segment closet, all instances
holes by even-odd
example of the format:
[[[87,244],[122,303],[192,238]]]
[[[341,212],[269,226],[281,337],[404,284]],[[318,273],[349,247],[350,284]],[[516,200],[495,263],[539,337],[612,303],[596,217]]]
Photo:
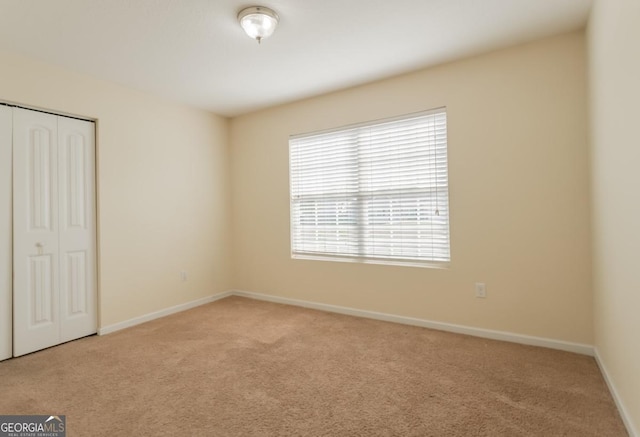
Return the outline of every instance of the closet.
[[[0,105],[0,298],[0,359],[21,355],[95,333],[97,326],[95,183],[95,126],[93,122],[20,108]]]

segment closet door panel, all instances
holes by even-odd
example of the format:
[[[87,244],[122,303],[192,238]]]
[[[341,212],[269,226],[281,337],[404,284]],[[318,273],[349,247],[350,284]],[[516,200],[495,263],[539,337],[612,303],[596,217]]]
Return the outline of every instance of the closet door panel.
[[[61,307],[61,341],[66,341],[97,333],[96,273],[95,178],[95,140],[94,123],[68,118],[60,117],[58,121],[58,143],[60,218],[60,285]]]
[[[59,343],[60,333],[59,277],[58,174],[58,151],[57,116],[15,108],[14,113],[13,138],[13,218],[14,240],[13,244],[14,286],[14,357],[54,345]]]
[[[12,223],[12,108],[5,106],[0,106],[0,361],[12,357]]]

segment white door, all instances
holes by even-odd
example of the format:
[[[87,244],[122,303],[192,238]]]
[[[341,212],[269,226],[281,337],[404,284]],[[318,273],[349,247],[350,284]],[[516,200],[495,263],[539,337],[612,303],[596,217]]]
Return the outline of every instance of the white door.
[[[58,157],[57,116],[14,108],[13,151],[13,180],[14,186],[13,203],[14,251],[14,357],[58,344],[60,336],[58,258],[59,249],[58,238]]]
[[[0,106],[0,361],[12,357],[12,226],[11,222],[12,208],[12,108],[5,106]]]
[[[94,123],[70,118],[58,117],[59,206],[59,243],[60,265],[61,343],[95,333],[97,325],[96,303],[97,291],[96,277],[95,158],[95,140]]]
[[[13,188],[14,282],[13,286],[14,324],[13,356],[18,356],[96,332],[95,217],[94,161],[95,148],[92,123],[18,108],[14,110],[13,140]]]

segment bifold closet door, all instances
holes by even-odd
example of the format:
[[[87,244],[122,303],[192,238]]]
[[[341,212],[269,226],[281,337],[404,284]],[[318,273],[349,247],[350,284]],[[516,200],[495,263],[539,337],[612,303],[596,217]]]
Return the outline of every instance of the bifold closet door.
[[[14,108],[13,119],[13,262],[14,272],[13,295],[14,314],[13,333],[13,355],[18,356],[96,332],[95,217],[94,160],[95,140],[93,123],[38,112]]]
[[[57,116],[38,112],[14,108],[13,151],[14,159],[13,174],[14,193],[13,200],[14,253],[14,355],[17,356],[58,344],[60,336],[58,257],[59,250],[58,237],[58,157]]]
[[[0,105],[0,361],[12,357],[12,226],[11,222],[12,218],[12,108]]]
[[[61,341],[64,342],[97,333],[97,287],[95,175],[95,123],[62,117],[58,117],[59,209],[59,229],[61,328]]]

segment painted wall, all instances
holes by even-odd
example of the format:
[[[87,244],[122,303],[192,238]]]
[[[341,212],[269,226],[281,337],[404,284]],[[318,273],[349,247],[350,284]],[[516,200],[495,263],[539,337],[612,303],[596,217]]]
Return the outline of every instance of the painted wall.
[[[638,273],[640,255],[640,133],[638,129],[640,92],[640,4],[637,0],[599,0],[595,3],[588,29],[590,62],[592,148],[591,159],[592,164],[595,325],[595,343],[601,360],[625,410],[629,427],[635,435],[640,435],[640,349],[638,338],[640,331],[640,277]]]
[[[100,326],[105,326],[227,290],[231,287],[230,277],[228,125],[227,120],[209,113],[168,102],[159,98],[0,51],[0,99],[6,101],[97,119],[99,228],[100,308]],[[188,282],[180,282],[180,270],[188,271]]]
[[[477,57],[343,91],[234,118],[231,122],[233,244],[234,286],[239,289],[387,313],[581,343],[592,343],[592,300],[587,131],[587,89],[584,33],[579,32]],[[452,265],[448,270],[291,259],[289,231],[288,139],[291,135],[414,112],[441,106],[448,107]],[[474,282],[487,282],[488,298],[484,300],[474,298]]]

